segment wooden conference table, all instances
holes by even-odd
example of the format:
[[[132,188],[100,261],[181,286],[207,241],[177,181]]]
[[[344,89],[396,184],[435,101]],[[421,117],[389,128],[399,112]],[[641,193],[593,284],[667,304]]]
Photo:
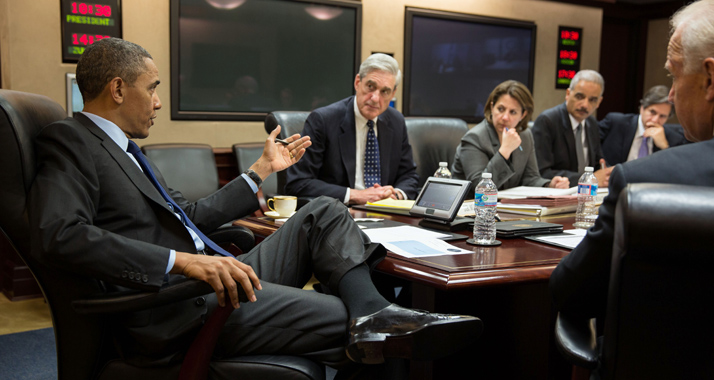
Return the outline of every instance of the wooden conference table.
[[[452,245],[472,251],[472,253],[411,259],[390,253],[377,267],[379,272],[408,281],[411,285],[413,308],[436,312],[465,314],[477,316],[484,322],[484,332],[474,344],[462,352],[434,362],[411,362],[411,379],[455,379],[468,378],[497,379],[570,379],[571,367],[555,349],[553,330],[555,316],[548,288],[548,280],[553,269],[569,250],[521,238],[499,239],[503,244],[497,247],[482,247],[470,245],[464,240],[451,241]],[[259,218],[249,217],[234,222],[252,230],[259,241],[273,232],[280,226],[267,217]],[[354,218],[375,217],[416,225],[420,219],[407,216],[351,209]],[[574,214],[541,217],[541,221],[563,224],[565,229],[570,229],[574,220]],[[499,213],[504,220],[523,218],[516,215]],[[455,231],[461,234],[472,236],[471,231]]]

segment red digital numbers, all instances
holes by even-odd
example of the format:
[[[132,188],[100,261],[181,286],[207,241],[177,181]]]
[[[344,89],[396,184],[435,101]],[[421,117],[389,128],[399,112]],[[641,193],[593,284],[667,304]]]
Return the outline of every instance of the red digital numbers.
[[[575,70],[558,70],[558,78],[571,79],[575,76],[576,72]]]
[[[91,44],[104,38],[108,38],[111,36],[105,35],[94,35],[80,34],[72,33],[72,41],[73,45],[84,45],[86,46]]]
[[[576,51],[560,50],[559,53],[559,57],[562,59],[570,59],[574,60],[578,59],[578,52]]]
[[[577,31],[562,30],[561,33],[561,38],[564,39],[575,41],[579,40],[580,36],[579,32]]]
[[[92,15],[103,17],[111,17],[111,6],[107,5],[93,4],[82,3],[72,2],[71,5],[73,14]]]

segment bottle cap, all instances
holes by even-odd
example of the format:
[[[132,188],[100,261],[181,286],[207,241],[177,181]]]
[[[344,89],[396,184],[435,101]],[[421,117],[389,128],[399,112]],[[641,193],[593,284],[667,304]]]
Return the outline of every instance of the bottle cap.
[[[487,179],[488,179],[492,178],[492,174],[487,172],[483,172],[485,173],[482,173],[482,178]]]
[[[584,168],[585,172],[593,172],[594,170],[594,168],[590,166],[588,166]]]
[[[439,166],[441,167],[445,167],[449,165],[448,164],[447,162],[439,162]]]

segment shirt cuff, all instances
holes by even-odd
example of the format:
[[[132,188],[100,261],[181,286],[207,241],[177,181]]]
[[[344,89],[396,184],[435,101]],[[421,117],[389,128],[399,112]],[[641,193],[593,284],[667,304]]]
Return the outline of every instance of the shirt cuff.
[[[247,174],[243,173],[241,175],[251,188],[254,193],[257,193],[258,191],[258,187],[256,183],[251,179],[250,178]]]
[[[346,190],[346,194],[344,199],[343,202],[345,205],[349,205],[350,193],[351,188],[347,188]]]
[[[174,266],[176,257],[176,251],[172,249],[171,251],[170,249],[170,254],[168,262],[167,267],[165,274],[168,274]]]
[[[402,189],[395,188],[395,190],[401,194],[401,199],[406,200],[408,199],[404,191],[400,190]]]

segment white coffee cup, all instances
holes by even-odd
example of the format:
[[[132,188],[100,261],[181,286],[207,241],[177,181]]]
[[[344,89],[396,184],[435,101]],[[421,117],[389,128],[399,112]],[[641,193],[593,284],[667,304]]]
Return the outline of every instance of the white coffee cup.
[[[297,204],[297,196],[277,195],[267,200],[267,204],[269,209],[277,213],[278,215],[288,217],[292,215],[295,212]],[[271,201],[273,202],[273,206],[271,206]]]

